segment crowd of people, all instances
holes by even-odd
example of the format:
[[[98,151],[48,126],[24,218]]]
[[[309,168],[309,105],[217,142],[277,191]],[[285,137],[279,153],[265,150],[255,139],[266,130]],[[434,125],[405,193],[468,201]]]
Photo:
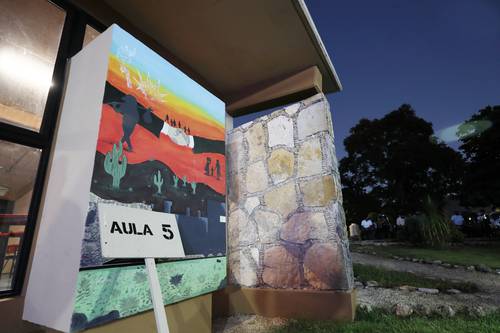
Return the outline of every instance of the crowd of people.
[[[359,225],[356,223],[351,223],[349,227],[349,232],[350,238],[355,240],[378,239],[394,238],[398,232],[404,230],[406,226],[406,218],[405,214],[399,214],[393,224],[385,214],[370,213],[366,218],[361,221]],[[455,211],[449,218],[449,223],[467,236],[475,237],[482,236],[491,236],[500,235],[500,211],[494,211],[488,214],[483,210],[476,213]]]

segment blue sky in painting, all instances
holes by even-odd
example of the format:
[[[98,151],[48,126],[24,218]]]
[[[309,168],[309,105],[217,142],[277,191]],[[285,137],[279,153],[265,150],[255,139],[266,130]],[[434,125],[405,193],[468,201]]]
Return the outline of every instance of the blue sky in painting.
[[[167,61],[146,46],[117,25],[113,25],[113,39],[111,49],[112,54],[117,55],[120,47],[127,46],[129,50],[135,50],[134,56],[130,57],[129,64],[144,73],[149,74],[151,79],[159,80],[162,85],[179,97],[199,107],[205,111],[221,124],[225,125],[225,104],[219,99]]]

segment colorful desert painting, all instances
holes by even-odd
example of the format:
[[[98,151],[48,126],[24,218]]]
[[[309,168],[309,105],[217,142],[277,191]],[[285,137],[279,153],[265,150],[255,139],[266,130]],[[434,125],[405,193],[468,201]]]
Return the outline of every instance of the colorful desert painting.
[[[91,197],[86,225],[86,237],[83,245],[81,267],[99,266],[109,261],[101,257],[98,241],[97,202],[107,202],[176,215],[186,255],[198,257],[225,255],[225,189],[226,185],[225,134],[225,107],[224,103],[150,49],[119,28],[114,28],[110,53],[91,187]]]

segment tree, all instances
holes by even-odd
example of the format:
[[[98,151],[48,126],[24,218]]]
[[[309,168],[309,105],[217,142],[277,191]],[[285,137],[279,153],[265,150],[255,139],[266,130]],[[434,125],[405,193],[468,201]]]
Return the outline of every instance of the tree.
[[[462,143],[460,148],[464,155],[466,162],[462,193],[461,198],[461,204],[467,206],[485,207],[491,205],[496,206],[500,206],[500,106],[487,106],[475,114],[466,122],[459,127],[458,134]]]
[[[347,156],[340,161],[340,166],[346,209],[356,219],[364,218],[372,210],[394,216],[400,212],[407,214],[421,210],[423,201],[428,195],[436,202],[441,202],[447,197],[456,195],[460,186],[463,162],[460,154],[442,143],[438,143],[433,138],[432,124],[416,116],[410,105],[404,104],[396,110],[389,113],[382,118],[372,120],[362,119],[350,131],[350,135],[344,140]]]

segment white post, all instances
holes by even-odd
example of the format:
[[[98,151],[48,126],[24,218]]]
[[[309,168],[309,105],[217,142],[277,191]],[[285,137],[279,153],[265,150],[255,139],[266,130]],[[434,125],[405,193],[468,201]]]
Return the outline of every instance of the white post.
[[[162,297],[162,294],[157,271],[154,258],[144,258],[149,281],[151,294],[155,317],[157,328],[157,333],[169,333],[166,314]]]

